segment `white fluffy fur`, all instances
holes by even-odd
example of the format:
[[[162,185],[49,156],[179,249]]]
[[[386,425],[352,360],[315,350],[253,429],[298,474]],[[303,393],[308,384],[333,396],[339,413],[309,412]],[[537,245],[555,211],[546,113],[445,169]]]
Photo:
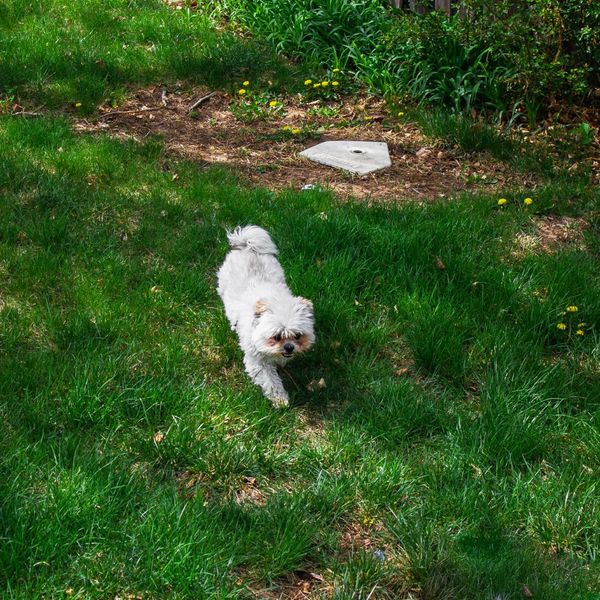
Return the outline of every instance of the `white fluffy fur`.
[[[218,292],[223,301],[226,314],[232,329],[238,334],[240,345],[244,353],[244,366],[252,381],[260,386],[266,396],[277,406],[288,406],[288,397],[277,370],[277,365],[283,365],[297,354],[308,349],[315,341],[313,311],[312,302],[303,298],[293,296],[286,283],[283,270],[276,257],[277,249],[266,230],[253,225],[238,228],[227,234],[231,249],[218,273]]]

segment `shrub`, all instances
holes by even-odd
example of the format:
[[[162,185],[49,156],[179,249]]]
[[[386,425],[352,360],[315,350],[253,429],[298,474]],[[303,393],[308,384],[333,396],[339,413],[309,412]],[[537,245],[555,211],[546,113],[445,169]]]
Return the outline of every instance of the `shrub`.
[[[461,21],[456,17],[448,18],[444,13],[434,12],[427,15],[404,14],[392,21],[386,33],[359,46],[356,42],[351,49],[351,56],[361,77],[373,89],[383,90],[387,94],[406,96],[418,103],[447,107],[453,112],[469,111],[474,108],[490,108],[498,112],[506,111],[506,93],[507,83],[514,73],[502,60],[500,55],[479,42],[463,38]]]
[[[363,39],[376,38],[387,28],[388,14],[381,0],[286,0],[222,0],[223,5],[231,17],[267,40],[279,51],[293,57],[324,64],[345,64],[351,47],[357,40]]]
[[[516,2],[512,0],[463,0],[468,17],[461,21],[462,39],[477,39],[494,53],[502,53],[505,64],[510,64],[514,70],[509,89],[509,94],[541,102],[563,97],[582,102],[600,82],[600,4],[591,0],[532,0],[528,2]]]
[[[533,122],[543,111],[543,107],[556,99],[595,103],[594,88],[600,84],[600,3],[589,0],[462,0],[459,14],[451,16],[436,11],[423,15],[394,10],[383,0],[220,0],[233,19],[265,38],[279,51],[291,57],[324,65],[348,66],[371,90],[387,95],[406,97],[420,104],[441,106],[453,112],[491,111],[508,120],[523,113]]]

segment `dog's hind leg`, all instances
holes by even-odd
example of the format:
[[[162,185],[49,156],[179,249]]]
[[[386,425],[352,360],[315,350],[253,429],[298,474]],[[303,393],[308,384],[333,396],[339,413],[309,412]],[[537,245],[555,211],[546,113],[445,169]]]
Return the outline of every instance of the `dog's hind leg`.
[[[260,386],[264,394],[272,403],[276,407],[287,407],[289,403],[289,398],[278,373],[275,365],[269,364],[265,364],[256,357],[247,353],[244,357],[244,363],[246,371],[256,385]]]

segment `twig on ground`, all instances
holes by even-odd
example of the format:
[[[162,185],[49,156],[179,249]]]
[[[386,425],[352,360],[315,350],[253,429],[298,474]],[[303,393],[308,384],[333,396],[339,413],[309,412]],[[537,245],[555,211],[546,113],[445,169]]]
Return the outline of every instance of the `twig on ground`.
[[[372,596],[376,589],[377,589],[378,585],[376,584],[368,595],[366,600],[370,600]]]
[[[167,105],[167,96],[166,89],[163,89],[161,93],[161,103],[165,108]]]
[[[202,97],[197,100],[189,107],[188,112],[190,112],[204,103],[217,94],[217,93],[218,92],[214,91]]]
[[[18,111],[20,112],[16,112],[8,113],[15,116],[23,116],[38,117],[45,116],[45,113],[28,111]]]
[[[142,113],[160,110],[164,109],[164,105],[159,107],[148,107],[140,109],[129,110],[119,111],[113,111],[101,114],[99,117],[101,119],[110,117],[114,115],[129,114]]]

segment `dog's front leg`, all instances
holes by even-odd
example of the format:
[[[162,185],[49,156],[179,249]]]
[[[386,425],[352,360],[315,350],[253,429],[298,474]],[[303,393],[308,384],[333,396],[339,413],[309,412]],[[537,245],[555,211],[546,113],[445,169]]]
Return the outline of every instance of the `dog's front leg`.
[[[289,403],[289,398],[278,373],[275,365],[262,362],[259,358],[250,354],[246,354],[244,358],[244,363],[246,371],[254,383],[261,387],[263,393],[272,403],[276,407],[287,407]]]

